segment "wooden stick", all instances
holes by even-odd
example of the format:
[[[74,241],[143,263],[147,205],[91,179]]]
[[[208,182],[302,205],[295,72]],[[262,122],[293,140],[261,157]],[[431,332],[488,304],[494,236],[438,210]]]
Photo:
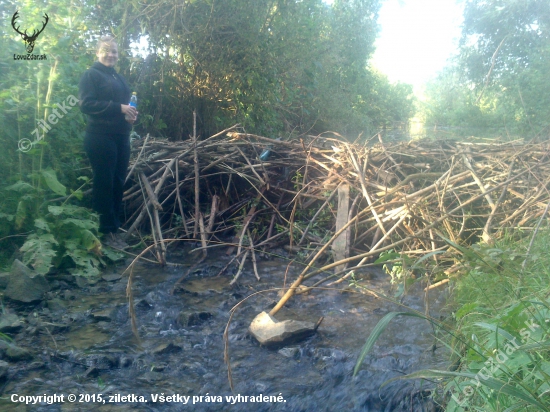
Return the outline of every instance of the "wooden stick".
[[[197,146],[196,125],[196,112],[194,109],[193,114],[193,133],[194,157],[195,184],[195,221],[193,234],[193,238],[197,239],[197,234],[199,230],[200,210],[200,185],[199,178],[200,180],[199,165]]]
[[[205,229],[203,216],[201,212],[199,212],[199,218],[200,234],[201,242],[203,249],[202,248],[203,253],[203,257],[204,259],[207,255],[207,247],[206,249],[207,243],[207,233]]]
[[[140,215],[136,219],[132,225],[128,230],[125,235],[125,239],[128,239],[133,232],[140,225],[141,221],[147,212],[146,208],[150,201],[147,201],[142,208]],[[164,166],[164,171],[163,175],[159,181],[154,191],[155,195],[158,195],[165,181],[171,166],[176,159],[175,157],[171,162]]]
[[[165,245],[162,233],[159,216],[158,210],[155,208],[153,210],[154,221],[157,232],[159,244],[160,244],[160,250],[161,248],[159,263],[163,266],[167,265],[166,264],[166,245]]]
[[[367,191],[366,186],[365,178],[351,150],[347,144],[345,148],[347,148],[354,167],[358,174],[359,174],[363,195],[367,201],[373,215],[375,217],[376,221],[379,226],[381,231],[386,235],[386,231],[376,211],[373,207],[373,203]]]
[[[392,249],[403,244],[413,237],[408,237],[395,242],[388,246],[361,254],[326,265],[308,274],[307,278],[327,270],[352,261],[366,258],[372,256],[376,253],[382,252],[386,250]],[[270,312],[270,315],[274,315],[292,296],[297,288],[306,277],[306,273],[311,267],[313,260],[303,270],[289,289]],[[476,201],[485,194],[478,194],[470,197],[470,199],[448,213],[451,214],[459,210],[463,207]],[[447,214],[417,232],[418,235],[434,227],[443,221],[449,215]],[[352,220],[333,235],[332,240],[346,229],[353,221]],[[510,182],[506,181],[489,189],[486,193],[489,193]],[[519,173],[509,180],[516,179],[528,172],[524,171]],[[330,240],[319,252],[316,257],[327,248],[330,243]],[[354,219],[358,219],[359,214]]]
[[[253,239],[251,233],[249,229],[247,229],[247,232],[249,240],[249,245],[250,243],[249,250],[251,251],[252,257],[253,267],[255,275],[258,281],[260,280],[260,277],[258,273],[257,265],[254,247]]]
[[[209,235],[211,234],[213,229],[217,212],[219,201],[220,200],[219,196],[215,195],[212,198],[212,204],[211,206],[209,220],[208,225],[206,229],[206,233]]]
[[[143,172],[140,172],[139,175],[142,181],[148,195],[150,201],[153,205],[156,210],[163,210],[162,207],[158,201],[157,197],[153,191],[146,176],[145,176]]]
[[[424,287],[424,291],[426,291],[434,289],[445,284],[449,283],[450,279],[444,279],[440,281],[430,285],[425,288]]]
[[[186,237],[189,237],[189,232],[188,227],[186,221],[185,215],[183,211],[182,203],[180,194],[179,173],[179,161],[175,161],[176,167],[176,190],[177,198],[180,214],[183,224],[186,235]]]
[[[247,258],[250,251],[251,250],[247,249],[241,261],[239,266],[238,271],[234,277],[230,282],[230,285],[233,285],[237,281],[239,277],[242,272],[246,258]]]
[[[127,182],[129,178],[132,174],[142,155],[145,148],[150,135],[149,133],[148,133],[145,139],[139,154],[127,175],[124,182],[125,183]]]

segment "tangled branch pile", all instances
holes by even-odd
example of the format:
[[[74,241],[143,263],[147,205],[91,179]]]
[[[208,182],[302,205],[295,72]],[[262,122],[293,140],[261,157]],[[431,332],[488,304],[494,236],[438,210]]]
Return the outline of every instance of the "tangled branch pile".
[[[344,269],[346,264],[363,265],[382,252],[392,249],[399,252],[418,256],[432,252],[451,250],[448,240],[459,244],[477,242],[480,238],[489,243],[506,228],[532,228],[545,212],[549,199],[549,143],[449,141],[417,141],[386,144],[382,140],[350,143],[334,133],[330,137],[312,136],[296,141],[282,141],[240,132],[236,125],[207,139],[177,142],[149,139],[134,141],[133,152],[138,155],[130,172],[135,178],[134,184],[125,194],[128,216],[128,235],[138,229],[151,231],[158,261],[165,263],[167,237],[201,239],[203,254],[232,234],[234,247],[227,251],[234,254],[240,270],[249,257],[256,271],[256,253],[284,244],[289,251],[302,250],[301,258],[308,263],[298,282],[332,268]],[[313,264],[322,257],[325,261],[323,268],[313,270]],[[330,246],[334,254],[325,253]]]

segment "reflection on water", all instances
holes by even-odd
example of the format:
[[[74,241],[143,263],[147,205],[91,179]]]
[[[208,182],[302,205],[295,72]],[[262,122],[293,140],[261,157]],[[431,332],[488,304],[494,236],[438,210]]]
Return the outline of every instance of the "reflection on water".
[[[101,281],[87,290],[79,291],[64,315],[73,319],[68,331],[60,330],[53,338],[41,335],[33,367],[18,364],[21,369],[3,386],[3,396],[14,393],[31,395],[60,393],[117,394],[134,394],[148,397],[149,403],[101,405],[101,411],[129,409],[143,411],[176,411],[192,409],[203,411],[334,411],[411,411],[435,410],[432,404],[424,399],[428,393],[417,381],[398,381],[380,389],[381,384],[387,380],[419,369],[445,367],[448,355],[441,349],[431,351],[435,341],[428,323],[416,318],[397,318],[384,333],[355,379],[351,374],[361,347],[377,322],[389,311],[404,310],[400,306],[351,290],[319,290],[294,297],[276,316],[280,320],[288,318],[316,321],[324,317],[317,334],[303,342],[278,350],[269,350],[258,345],[247,333],[248,325],[258,313],[273,306],[278,299],[276,291],[261,293],[239,305],[229,328],[229,351],[235,391],[231,394],[224,357],[223,334],[229,319],[229,310],[254,292],[281,286],[288,262],[282,260],[261,261],[258,266],[263,280],[257,283],[251,267],[246,269],[235,287],[229,286],[230,276],[215,277],[229,258],[222,254],[201,265],[184,281],[176,294],[169,293],[187,268],[163,268],[147,265],[139,266],[134,285],[137,319],[141,342],[134,340],[124,300],[125,278],[112,282]],[[226,402],[204,402],[188,405],[177,403],[152,403],[151,394],[192,396],[271,395],[282,395],[287,402],[253,404],[242,402],[231,405]],[[357,274],[368,287],[382,293],[390,293],[389,278],[378,270]],[[96,410],[98,405],[80,404],[77,410],[65,405],[34,405],[21,410],[42,411]],[[424,311],[423,293],[417,291],[405,297],[403,304]],[[444,301],[441,290],[429,296],[431,315],[438,317]],[[301,267],[290,267],[286,280],[296,278]],[[0,405],[1,410],[15,410],[16,405],[4,400]],[[37,339],[29,337],[28,346],[37,345]]]

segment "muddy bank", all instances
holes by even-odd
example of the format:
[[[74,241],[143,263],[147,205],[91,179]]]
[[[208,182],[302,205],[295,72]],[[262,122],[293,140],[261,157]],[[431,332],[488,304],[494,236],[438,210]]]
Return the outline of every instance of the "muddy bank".
[[[230,274],[220,277],[215,276],[228,261],[224,254],[211,259],[195,268],[174,294],[170,293],[175,284],[193,263],[185,248],[172,253],[170,261],[179,261],[184,266],[163,268],[144,264],[137,266],[134,287],[140,342],[132,335],[125,293],[128,277],[120,275],[128,262],[109,269],[100,280],[90,282],[75,281],[64,274],[49,279],[51,288],[43,301],[27,304],[4,300],[5,313],[16,315],[21,324],[16,330],[7,333],[14,338],[13,345],[28,354],[14,359],[1,347],[2,360],[7,364],[1,387],[0,410],[56,411],[91,410],[113,410],[172,411],[184,410],[287,411],[334,410],[361,411],[437,410],[427,397],[429,385],[408,381],[399,381],[380,389],[380,385],[387,380],[423,368],[444,367],[448,357],[442,348],[433,349],[432,327],[419,319],[397,319],[386,331],[356,378],[350,377],[358,355],[368,335],[380,318],[390,311],[403,309],[377,298],[353,291],[320,290],[296,296],[275,318],[316,321],[322,316],[324,320],[315,335],[301,342],[278,349],[265,349],[249,336],[247,329],[252,319],[260,312],[274,305],[278,299],[276,290],[260,293],[242,303],[236,313],[229,329],[230,355],[235,391],[231,394],[224,357],[223,333],[233,306],[254,292],[281,287],[288,263],[281,259],[259,261],[261,282],[256,281],[251,268],[246,269],[237,285],[229,287]],[[96,395],[95,403],[69,403],[25,405],[9,401],[12,394],[24,395],[83,394]],[[358,276],[360,282],[379,292],[389,293],[389,278],[379,270],[363,270]],[[404,298],[403,305],[424,311],[423,294],[417,291]],[[439,290],[430,295],[431,316],[438,317],[444,297]],[[154,402],[154,395],[181,395],[177,402]],[[270,396],[283,401],[256,403],[243,396],[261,400],[257,395]],[[288,282],[296,277],[301,267],[294,265],[287,273]],[[225,398],[241,394],[241,398]]]

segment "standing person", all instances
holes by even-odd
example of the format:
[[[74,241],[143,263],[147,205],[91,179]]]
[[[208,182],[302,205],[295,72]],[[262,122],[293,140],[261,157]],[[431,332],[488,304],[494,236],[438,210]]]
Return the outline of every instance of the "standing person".
[[[124,250],[128,246],[117,233],[120,226],[119,214],[121,210],[123,187],[129,163],[130,153],[130,144],[129,135],[138,113],[136,109],[128,104],[130,100],[130,89],[126,80],[113,69],[118,60],[118,46],[113,37],[105,36],[99,39],[96,50],[97,60],[83,75],[79,84],[79,101],[80,109],[88,118],[84,142],[84,148],[92,166],[93,174],[92,207],[100,216],[100,232],[104,234],[104,244]]]

